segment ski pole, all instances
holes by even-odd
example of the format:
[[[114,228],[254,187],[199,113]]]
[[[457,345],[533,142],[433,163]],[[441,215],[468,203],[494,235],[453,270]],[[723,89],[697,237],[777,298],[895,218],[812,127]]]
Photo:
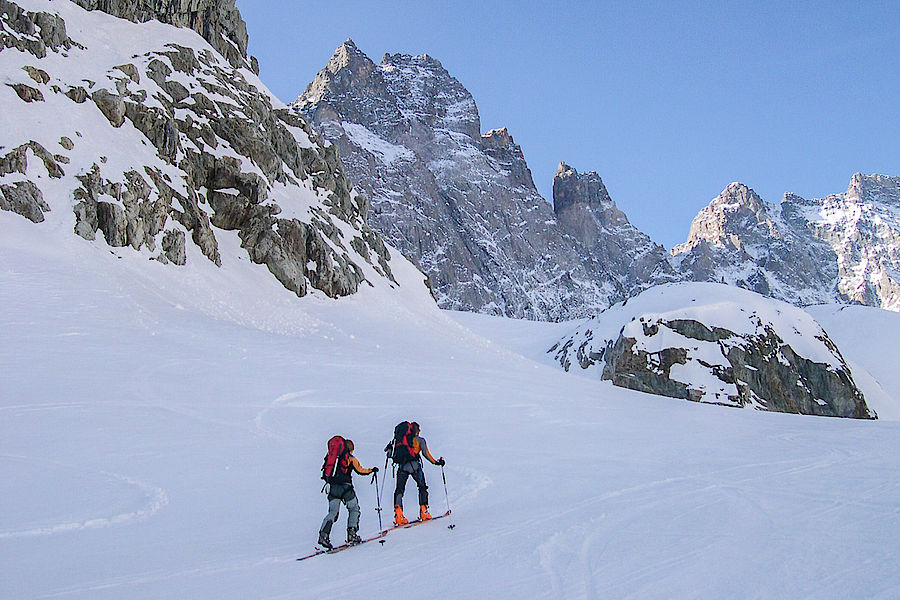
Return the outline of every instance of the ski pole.
[[[383,478],[381,486],[381,490],[378,492],[379,496],[379,504],[380,502],[380,498],[382,494],[384,486],[385,486],[386,482],[386,475]],[[386,474],[386,471],[387,473],[388,462],[390,458],[390,455],[386,455],[385,465],[384,469]]]
[[[373,475],[373,481],[376,488],[376,492],[377,506],[376,510],[378,515],[379,525],[379,531],[383,531],[382,522],[382,517],[381,512],[382,512],[380,500],[380,496],[378,493],[377,471]]]
[[[447,485],[446,478],[444,470],[444,465],[441,466],[442,472],[442,476],[445,493],[445,497],[447,506],[447,513],[449,517],[450,523],[448,526],[449,529],[453,529],[456,525],[452,523],[452,516],[449,503],[449,496],[447,490]]]

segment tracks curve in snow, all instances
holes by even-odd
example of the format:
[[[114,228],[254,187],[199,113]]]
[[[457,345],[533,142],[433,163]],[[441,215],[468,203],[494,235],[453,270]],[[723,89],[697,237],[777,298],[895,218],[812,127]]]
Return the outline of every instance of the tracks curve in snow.
[[[81,483],[95,486],[94,491],[104,486],[137,489],[142,498],[133,509],[119,512],[97,511],[102,514],[74,518],[68,515],[65,507],[58,506],[50,512],[67,514],[67,518],[59,518],[52,515],[32,515],[27,520],[42,522],[30,527],[0,531],[0,541],[21,538],[48,536],[133,523],[147,519],[165,507],[170,502],[166,491],[156,486],[121,474],[85,469],[50,460],[14,455],[0,455],[0,462],[6,462],[12,472],[15,464],[23,465],[30,464],[28,471],[31,478],[31,485],[35,486],[35,479],[46,478],[39,484],[57,487],[70,483],[75,479],[81,479]],[[71,495],[70,489],[61,494],[45,488],[44,492],[65,498]],[[16,498],[23,498],[22,494],[6,494],[8,502],[14,502]],[[121,499],[117,498],[108,504],[121,503]],[[7,516],[12,512],[7,506]]]

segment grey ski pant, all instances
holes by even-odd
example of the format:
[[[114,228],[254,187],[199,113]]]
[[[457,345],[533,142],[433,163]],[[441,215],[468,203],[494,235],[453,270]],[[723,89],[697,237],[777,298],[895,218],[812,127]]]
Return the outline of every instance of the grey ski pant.
[[[320,533],[330,534],[333,525],[338,519],[340,506],[342,502],[346,505],[348,512],[348,529],[358,530],[360,514],[359,503],[352,485],[344,484],[335,484],[330,486],[328,496],[328,501],[329,511],[320,528]]]

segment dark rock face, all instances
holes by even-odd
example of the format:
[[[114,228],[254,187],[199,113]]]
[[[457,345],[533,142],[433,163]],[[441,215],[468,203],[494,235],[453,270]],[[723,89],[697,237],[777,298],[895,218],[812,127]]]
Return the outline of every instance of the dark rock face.
[[[699,322],[691,320],[642,320],[640,324],[649,338],[664,338],[667,332],[675,332],[687,339],[714,343],[719,347],[723,360],[710,362],[709,357],[693,358],[723,385],[722,392],[696,388],[691,382],[678,381],[671,373],[674,366],[688,364],[692,358],[692,350],[680,347],[665,347],[651,351],[641,349],[637,339],[628,337],[625,330],[607,353],[603,377],[618,386],[654,394],[690,400],[741,406],[754,406],[771,411],[824,416],[871,418],[863,396],[854,383],[846,365],[834,370],[800,356],[777,333],[771,325],[764,325],[759,334],[742,336],[722,328],[709,328]],[[827,345],[835,347],[826,334],[821,340]],[[728,393],[729,388],[737,393]]]
[[[661,245],[656,244],[646,235],[630,224],[625,214],[616,207],[600,177],[595,171],[581,174],[565,163],[560,164],[553,182],[553,206],[560,225],[567,233],[579,241],[587,250],[586,256],[595,269],[603,269],[618,286],[618,298],[627,298],[652,285],[675,281],[680,279],[669,263],[667,253]]]
[[[136,22],[155,20],[165,23],[192,29],[204,37],[232,66],[252,68],[258,74],[256,63],[247,57],[248,36],[245,24],[233,0],[72,0],[87,10],[99,10],[120,18]]]
[[[109,246],[153,253],[151,258],[176,265],[187,264],[187,236],[209,261],[221,266],[221,230],[234,231],[252,261],[265,266],[284,286],[302,297],[313,287],[332,297],[353,294],[364,281],[380,278],[395,286],[388,249],[366,221],[367,203],[346,178],[335,147],[316,134],[299,114],[273,106],[272,98],[257,87],[252,79],[216,54],[159,40],[149,43],[151,49],[127,62],[109,65],[101,82],[80,77],[77,62],[62,71],[38,60],[22,67],[50,106],[98,111],[109,124],[104,130],[78,131],[64,119],[47,119],[57,129],[49,139],[59,139],[59,154],[53,154],[36,142],[0,139],[0,208],[39,222],[50,208],[43,200],[40,180],[20,182],[40,163],[52,179],[71,179],[74,193],[65,209],[74,212],[76,234],[87,240],[103,239]],[[65,36],[65,20],[56,15],[29,14],[6,0],[0,0],[1,36],[6,47],[29,47],[63,54],[74,43]],[[157,10],[165,10],[171,23],[227,29],[234,2],[81,2],[89,7],[102,9],[138,21],[158,17]],[[119,148],[147,158],[124,169],[111,167],[107,156],[86,156],[79,148],[85,135],[93,148]],[[111,20],[108,16],[68,7],[67,18]],[[135,37],[142,34],[139,24],[122,23]],[[89,56],[91,43],[107,43],[85,38],[82,47]],[[121,148],[122,139],[130,140],[132,148]],[[38,27],[39,22],[50,23],[55,29]]]
[[[606,262],[606,256],[595,256],[559,222],[550,205],[539,195],[520,147],[505,128],[482,133],[479,115],[473,96],[432,57],[387,54],[377,66],[349,40],[343,44],[292,107],[306,115],[325,136],[339,147],[346,170],[371,200],[371,224],[428,275],[441,307],[532,319],[557,320],[584,317],[646,285],[648,281],[615,272]],[[631,240],[620,247],[620,264],[630,260],[623,254]]]
[[[50,211],[50,207],[44,202],[42,193],[36,185],[29,181],[20,181],[9,185],[0,185],[0,209],[16,213],[36,223],[44,221],[44,211]]]

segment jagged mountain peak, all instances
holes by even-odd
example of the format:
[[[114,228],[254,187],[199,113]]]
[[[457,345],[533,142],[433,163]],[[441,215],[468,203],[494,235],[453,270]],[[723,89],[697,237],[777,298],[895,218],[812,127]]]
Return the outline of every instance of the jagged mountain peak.
[[[900,177],[875,174],[868,175],[860,173],[855,173],[852,178],[847,193],[858,198],[870,201],[891,204],[900,204]]]
[[[465,134],[475,143],[480,143],[480,118],[473,98],[461,83],[449,74],[437,60],[428,55],[386,54],[380,64],[376,64],[350,40],[346,40],[335,52],[327,64],[292,105],[293,109],[305,112],[308,117],[321,122],[337,120],[361,124],[392,144],[398,142],[391,136],[401,129],[409,129],[421,136],[436,128]],[[313,117],[313,112],[323,111],[322,117]]]
[[[806,199],[794,193],[786,193],[778,206],[767,204],[751,189],[742,184],[732,183],[706,207],[702,209],[692,223],[688,241],[672,250],[684,277],[702,281],[723,281],[799,305],[840,301],[857,303],[895,310],[900,309],[900,282],[895,274],[900,271],[900,216],[896,207],[900,202],[900,177],[855,173],[846,191],[821,199]]]
[[[560,163],[553,181],[553,196],[554,210],[558,215],[563,211],[576,204],[583,204],[592,208],[599,208],[614,205],[600,175],[595,171],[580,173],[574,168],[564,162]],[[624,214],[620,215],[624,219]]]
[[[509,316],[554,320],[585,316],[627,293],[627,287],[597,261],[585,260],[586,251],[561,227],[549,203],[539,195],[520,147],[506,128],[493,129],[482,134],[477,106],[469,91],[430,55],[387,54],[371,75],[345,67],[337,73],[323,72],[292,107],[308,116],[339,149],[347,170],[371,201],[371,223],[430,276],[440,306]]]
[[[598,173],[594,171],[580,173],[565,162],[560,162],[553,184],[553,208],[561,227],[587,249],[586,260],[597,262],[597,268],[601,269],[619,284],[622,295],[626,297],[651,285],[673,281],[676,277],[664,248],[654,242],[630,223],[627,217],[616,205]]]
[[[342,69],[348,67],[353,67],[359,64],[374,67],[374,63],[370,60],[368,56],[358,48],[350,37],[339,46],[335,50],[331,58],[326,65],[326,70],[332,73],[336,73]]]
[[[710,247],[737,251],[744,254],[748,245],[755,245],[760,237],[772,235],[780,237],[769,213],[769,207],[751,187],[739,182],[732,182],[705,207],[701,209],[691,224],[688,239],[685,243],[677,246],[671,251],[673,255],[685,254],[698,247],[702,253],[711,251]],[[704,280],[712,280],[709,266],[704,262]]]
[[[766,206],[761,197],[750,187],[740,182],[732,182],[713,200],[710,206],[715,207],[731,208],[733,210],[739,207],[749,209],[755,213],[759,213]]]
[[[482,134],[482,140],[486,147],[509,147],[515,145],[514,139],[506,127],[501,128],[496,128]]]

